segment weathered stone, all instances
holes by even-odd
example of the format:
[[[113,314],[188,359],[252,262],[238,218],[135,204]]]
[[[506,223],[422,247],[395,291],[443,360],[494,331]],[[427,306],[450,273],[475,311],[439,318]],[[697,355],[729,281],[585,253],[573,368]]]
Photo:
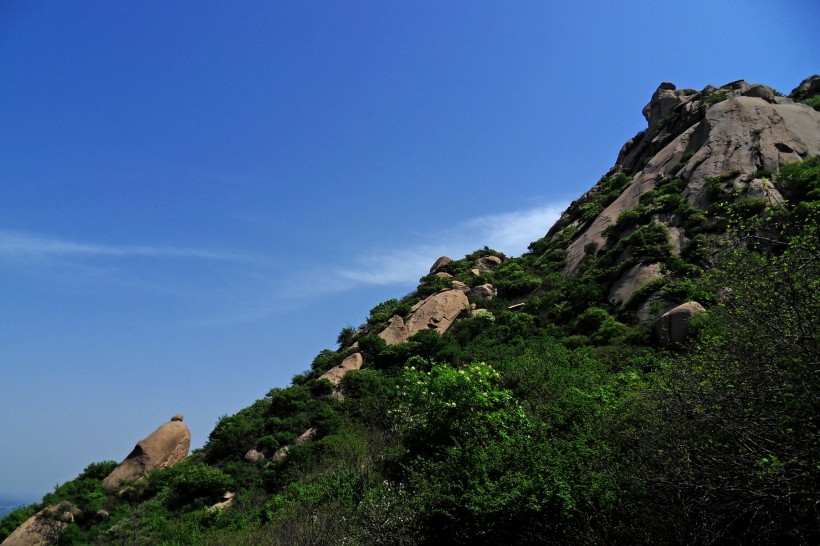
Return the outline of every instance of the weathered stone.
[[[49,546],[57,544],[62,530],[81,514],[80,510],[68,501],[63,502],[47,507],[25,521],[18,527],[2,542],[2,546]]]
[[[464,293],[468,293],[470,291],[470,287],[466,283],[456,280],[452,282],[452,289],[457,290],[458,290]]]
[[[407,334],[407,328],[403,318],[395,314],[388,322],[388,326],[381,332],[378,335],[389,345],[401,343],[409,337]]]
[[[479,257],[476,261],[478,268],[481,272],[487,272],[499,266],[502,262],[500,258],[496,256],[491,255]]]
[[[621,213],[637,206],[641,195],[653,188],[660,177],[678,177],[687,182],[682,194],[688,203],[706,210],[711,204],[706,188],[706,180],[711,177],[718,177],[730,172],[753,173],[762,168],[777,172],[782,166],[820,153],[820,113],[805,105],[786,100],[771,103],[756,96],[741,96],[755,88],[739,80],[719,90],[713,87],[687,97],[691,90],[673,90],[660,87],[644,111],[650,126],[627,155],[618,159],[620,164],[612,172],[618,172],[622,165],[634,166],[632,181],[612,203],[608,204],[596,218],[579,225],[581,230],[568,247],[564,272],[573,275],[586,254],[585,250],[592,242],[599,248],[607,248],[604,230],[615,222]],[[699,98],[716,92],[726,93],[726,99],[713,104],[704,104]],[[680,126],[671,123],[659,127],[659,121],[670,116],[673,108],[679,117]],[[771,202],[779,202],[779,189],[774,186],[767,196]],[[567,226],[579,220],[566,213],[559,222]],[[596,193],[594,188],[577,202],[583,203]],[[814,83],[807,83],[805,88],[809,89]]]
[[[801,101],[819,93],[820,93],[820,75],[813,75],[803,80],[795,89],[790,92],[789,97],[797,101]]]
[[[265,458],[264,454],[260,451],[255,448],[250,448],[252,449],[248,450],[244,456],[244,460],[251,463],[255,463],[264,460]]]
[[[320,376],[320,379],[327,379],[336,387],[337,387],[346,373],[351,370],[356,370],[360,369],[363,363],[363,358],[360,352],[356,352],[346,357],[339,365],[335,366]]]
[[[436,260],[430,269],[430,274],[435,273],[445,267],[453,261],[452,259],[446,256],[442,256]]]
[[[480,285],[472,288],[469,293],[469,296],[488,300],[492,300],[495,296],[495,290],[492,284],[486,284]]]
[[[111,492],[117,491],[120,487],[121,482],[128,482],[138,479],[155,470],[173,465],[187,458],[191,440],[190,430],[181,420],[181,415],[179,420],[173,420],[160,426],[156,431],[138,443],[122,463],[103,480],[102,485],[105,490]]]
[[[434,274],[440,278],[452,278],[452,275],[449,273],[442,271],[440,271]]]
[[[466,296],[460,289],[450,289],[432,295],[418,303],[413,307],[406,321],[398,316],[392,317],[387,328],[378,335],[390,345],[404,342],[416,333],[424,329],[434,329],[440,333],[445,332],[457,317],[469,304]]]
[[[769,87],[762,85],[754,85],[744,92],[743,96],[760,98],[768,102],[773,103],[775,102],[775,95],[773,90]]]
[[[698,302],[692,301],[680,305],[663,314],[655,326],[655,332],[658,342],[663,346],[667,346],[679,343],[686,339],[688,332],[688,323],[690,318],[705,311],[705,309]]]
[[[660,264],[655,263],[653,264],[639,264],[634,266],[624,273],[618,281],[614,284],[609,293],[608,300],[615,305],[623,305],[641,288],[651,281],[662,277]]]
[[[470,273],[474,275],[474,276],[478,276],[482,273],[481,272],[478,268],[472,268],[471,270],[470,268]]]

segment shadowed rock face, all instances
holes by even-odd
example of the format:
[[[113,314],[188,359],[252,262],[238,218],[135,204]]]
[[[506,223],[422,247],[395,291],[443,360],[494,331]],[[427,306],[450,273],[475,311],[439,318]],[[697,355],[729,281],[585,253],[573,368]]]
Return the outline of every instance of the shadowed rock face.
[[[655,327],[655,332],[659,343],[663,346],[669,346],[684,341],[688,334],[688,323],[690,318],[706,311],[698,302],[692,301],[680,305],[663,314],[660,318]]]
[[[122,463],[103,480],[102,485],[104,489],[110,492],[116,492],[120,487],[120,482],[136,480],[157,469],[173,465],[187,458],[191,440],[190,430],[182,421],[182,416],[177,415],[170,421],[164,424],[146,438],[140,441]]]

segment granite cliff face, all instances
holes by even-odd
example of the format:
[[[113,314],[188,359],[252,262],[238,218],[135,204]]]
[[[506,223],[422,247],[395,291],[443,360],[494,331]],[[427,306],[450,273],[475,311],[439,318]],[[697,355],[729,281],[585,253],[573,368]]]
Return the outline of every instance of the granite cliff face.
[[[680,192],[688,205],[706,210],[715,200],[708,182],[718,180],[731,188],[736,199],[763,199],[773,206],[783,201],[783,190],[771,176],[783,166],[820,153],[820,112],[798,101],[814,96],[820,86],[820,76],[811,76],[785,98],[769,87],[740,80],[716,88],[708,85],[704,90],[680,89],[669,83],[662,82],[643,111],[649,127],[624,144],[608,176],[628,175],[629,181],[614,198],[602,203],[602,211],[590,207],[605,188],[599,183],[571,205],[547,235],[554,238],[566,230],[572,230],[572,240],[567,250],[565,274],[577,274],[582,260],[592,249],[596,252],[613,248],[613,242],[605,230],[614,227],[620,216],[640,205],[641,197],[665,180],[680,180]],[[642,264],[626,273],[619,282],[622,286],[612,292],[612,298],[623,302],[648,282],[661,276],[661,271],[648,269],[652,264]],[[667,226],[671,233],[671,243],[677,253],[691,241],[684,219],[670,211],[663,211],[652,218]]]

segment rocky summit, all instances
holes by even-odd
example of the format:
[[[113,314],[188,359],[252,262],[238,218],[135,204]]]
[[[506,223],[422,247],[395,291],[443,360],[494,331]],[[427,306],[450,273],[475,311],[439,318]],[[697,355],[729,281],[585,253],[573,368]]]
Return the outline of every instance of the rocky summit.
[[[95,463],[36,504],[14,510],[0,522],[2,545],[99,544],[396,544],[578,544],[648,545],[663,544],[820,544],[818,401],[820,397],[820,331],[816,325],[820,300],[820,77],[811,75],[786,96],[764,85],[738,81],[696,90],[661,82],[642,111],[648,126],[623,145],[612,167],[519,257],[510,257],[487,247],[457,259],[441,256],[411,293],[375,305],[360,327],[342,327],[336,348],[321,350],[305,371],[233,415],[221,417],[202,448],[189,455],[190,432],[179,414],[138,443],[124,461]]]

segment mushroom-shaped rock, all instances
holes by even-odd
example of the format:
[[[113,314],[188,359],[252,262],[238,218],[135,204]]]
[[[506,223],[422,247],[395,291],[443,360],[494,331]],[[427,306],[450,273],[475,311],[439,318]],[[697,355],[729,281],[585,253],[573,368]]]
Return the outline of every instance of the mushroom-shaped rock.
[[[492,300],[495,295],[495,291],[493,285],[488,283],[488,284],[479,285],[472,288],[469,293],[469,296],[488,300]]]
[[[668,346],[679,343],[685,339],[688,333],[688,323],[690,318],[705,311],[702,305],[695,301],[691,301],[680,305],[663,314],[655,326],[655,332],[658,342],[663,346]]]
[[[122,463],[116,468],[103,480],[102,485],[106,491],[113,492],[118,490],[121,482],[136,480],[157,469],[171,466],[183,460],[187,457],[190,446],[191,438],[190,430],[182,421],[180,415],[178,420],[172,420],[162,425],[148,437],[140,441]]]
[[[401,343],[421,330],[434,329],[440,333],[444,333],[463,310],[469,306],[469,302],[463,291],[458,289],[451,289],[434,294],[418,303],[413,307],[409,316],[405,320],[398,316],[391,317],[387,328],[378,335],[389,345]]]
[[[483,256],[477,259],[476,263],[478,267],[481,272],[486,272],[491,270],[499,266],[502,262],[500,258],[493,255]]]
[[[62,530],[70,523],[74,522],[74,518],[81,514],[80,510],[75,506],[67,501],[47,507],[25,521],[18,527],[2,542],[2,546],[46,546],[57,544]]]
[[[446,256],[442,256],[436,260],[430,269],[430,274],[436,273],[449,264],[454,260]]]

